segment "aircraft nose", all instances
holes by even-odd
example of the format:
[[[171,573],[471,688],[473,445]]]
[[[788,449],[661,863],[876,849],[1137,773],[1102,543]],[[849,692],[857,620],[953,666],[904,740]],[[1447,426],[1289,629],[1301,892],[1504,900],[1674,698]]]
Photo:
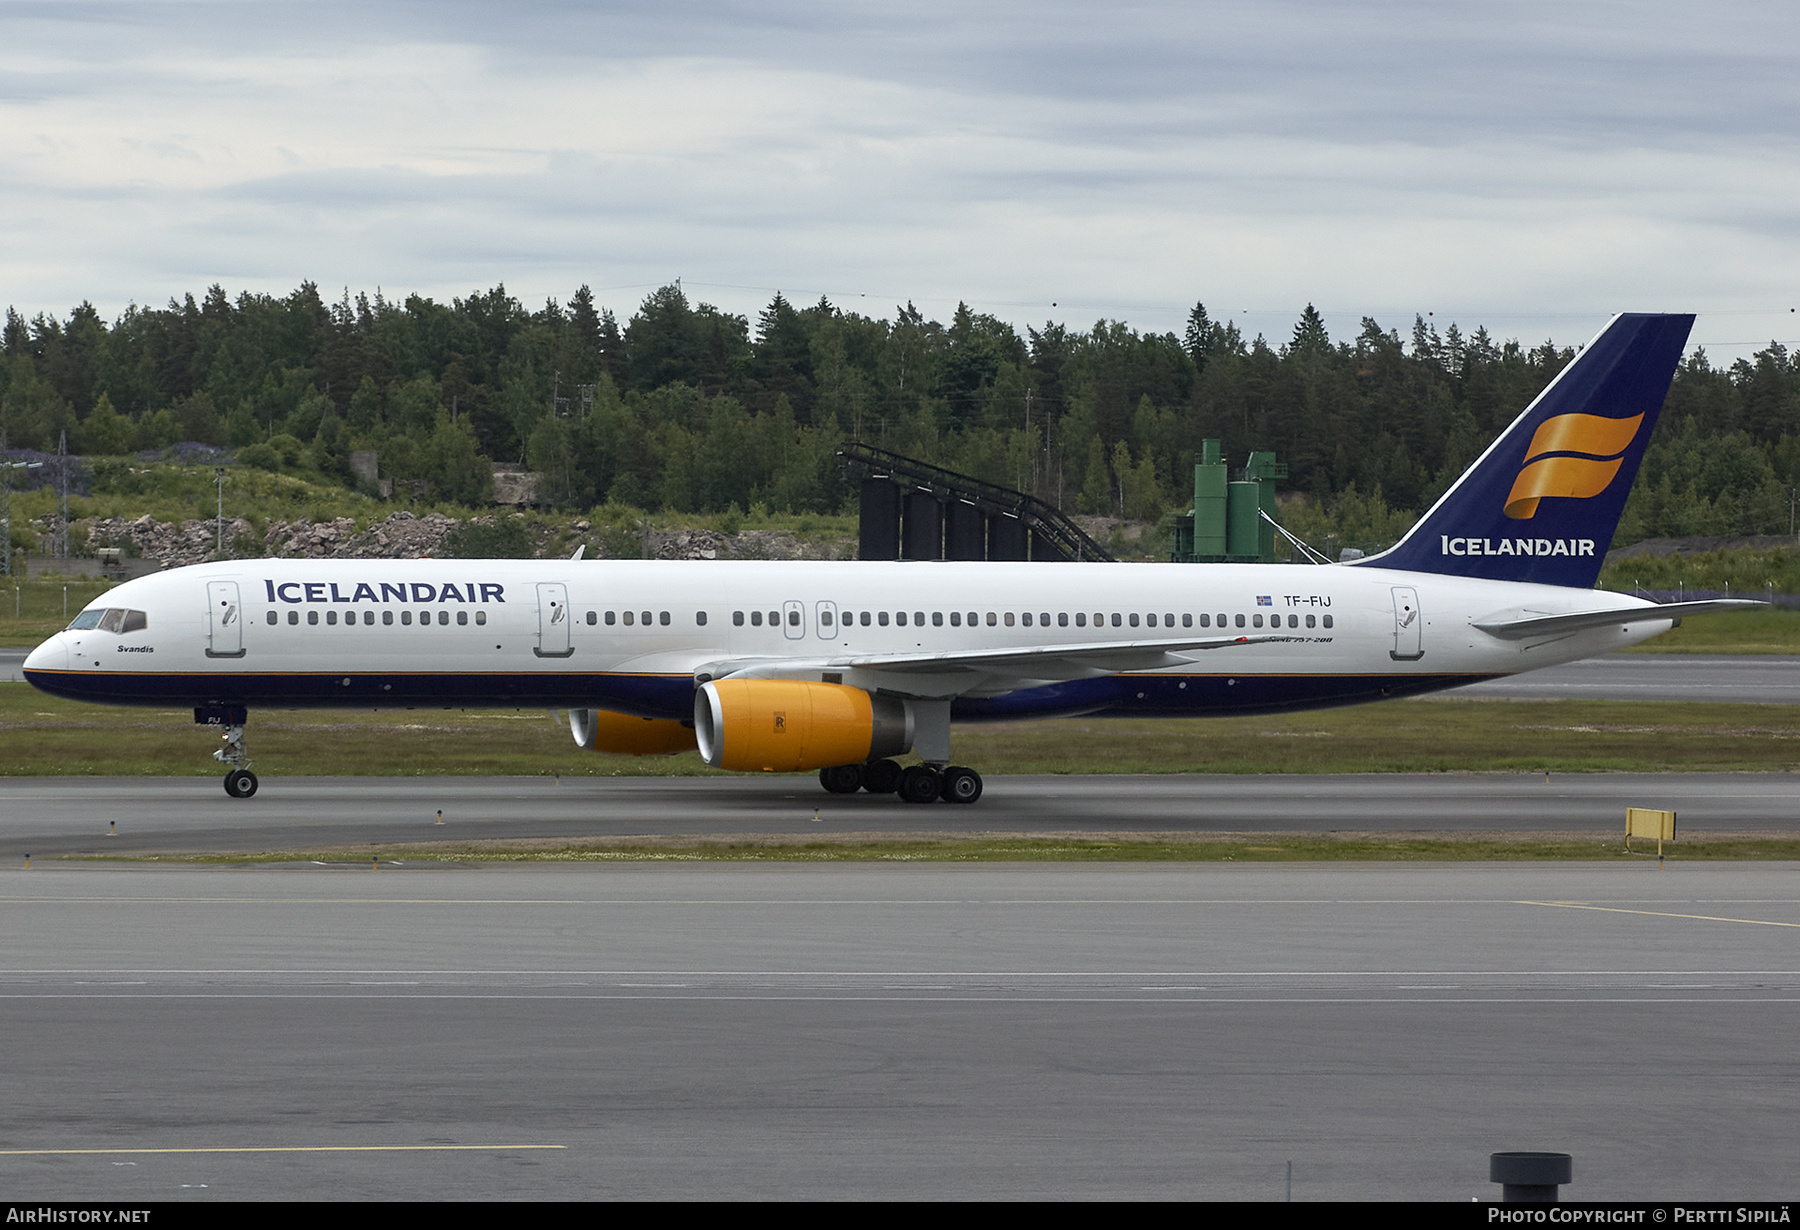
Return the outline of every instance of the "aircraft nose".
[[[27,672],[38,670],[67,670],[69,655],[63,636],[59,633],[40,645],[28,655],[23,665],[23,670]]]

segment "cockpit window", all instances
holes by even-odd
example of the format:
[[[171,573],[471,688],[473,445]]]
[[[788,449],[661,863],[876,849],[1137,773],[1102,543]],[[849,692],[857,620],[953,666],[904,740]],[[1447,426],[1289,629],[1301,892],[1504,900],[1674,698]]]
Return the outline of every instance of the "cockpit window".
[[[144,611],[119,608],[105,608],[84,610],[69,625],[69,630],[96,629],[109,632],[120,633],[142,630],[147,627],[147,617]]]

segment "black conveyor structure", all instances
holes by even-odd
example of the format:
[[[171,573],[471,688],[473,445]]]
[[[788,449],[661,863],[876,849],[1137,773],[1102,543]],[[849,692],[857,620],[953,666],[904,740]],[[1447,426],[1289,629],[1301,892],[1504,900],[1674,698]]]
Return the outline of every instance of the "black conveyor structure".
[[[844,461],[866,468],[860,491],[859,558],[865,560],[926,559],[1036,561],[1112,561],[1112,557],[1059,510],[1033,496],[853,441],[838,451]]]

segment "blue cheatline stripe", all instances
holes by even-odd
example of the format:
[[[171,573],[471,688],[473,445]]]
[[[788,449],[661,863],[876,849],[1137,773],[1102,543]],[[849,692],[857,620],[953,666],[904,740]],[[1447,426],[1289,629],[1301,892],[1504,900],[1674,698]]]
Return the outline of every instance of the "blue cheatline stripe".
[[[179,706],[229,704],[268,708],[353,708],[427,706],[464,707],[603,707],[655,717],[691,717],[693,686],[689,675],[554,674],[522,673],[443,674],[370,672],[329,673],[249,672],[225,674],[33,670],[25,672],[28,682],[53,695],[94,703],[142,706]]]
[[[1493,677],[1485,674],[1408,675],[1132,675],[1077,681],[1018,691],[994,698],[956,700],[952,707],[952,718],[965,721],[992,721],[1096,713],[1112,716],[1159,717],[1248,715],[1342,706],[1438,691]]]

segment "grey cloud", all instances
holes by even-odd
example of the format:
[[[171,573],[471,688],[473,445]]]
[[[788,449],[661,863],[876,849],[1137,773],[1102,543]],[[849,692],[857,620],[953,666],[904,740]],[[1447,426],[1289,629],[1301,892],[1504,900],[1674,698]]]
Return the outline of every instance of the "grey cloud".
[[[125,113],[161,107],[185,140],[247,104],[287,105],[262,73],[271,62],[316,64],[317,83],[395,149],[442,141],[374,102],[425,45],[467,49],[467,87],[486,91],[528,167],[437,174],[337,155],[323,136],[296,173],[257,166],[184,189],[128,179],[74,182],[42,149],[0,145],[0,207],[77,255],[59,264],[0,246],[0,275],[25,303],[119,300],[160,277],[166,295],[219,276],[432,289],[494,279],[537,294],[686,273],[742,286],[856,285],[927,302],[967,297],[1024,320],[1086,311],[1174,329],[1194,297],[1259,310],[1256,327],[1282,337],[1307,298],[1327,306],[1334,334],[1353,334],[1364,311],[1400,329],[1431,307],[1522,336],[1587,332],[1595,314],[1659,296],[1761,301],[1800,270],[1794,185],[1800,14],[1792,5],[1370,3],[849,5],[774,1],[766,4],[0,4],[0,106],[25,123],[59,105]],[[658,81],[675,90],[747,67],[747,89],[795,89],[798,102],[769,127],[650,150],[602,150],[544,138],[543,94],[507,112],[509,89],[566,82],[570,107],[611,73],[674,60],[692,66]],[[269,143],[306,138],[315,119],[299,112]]]

